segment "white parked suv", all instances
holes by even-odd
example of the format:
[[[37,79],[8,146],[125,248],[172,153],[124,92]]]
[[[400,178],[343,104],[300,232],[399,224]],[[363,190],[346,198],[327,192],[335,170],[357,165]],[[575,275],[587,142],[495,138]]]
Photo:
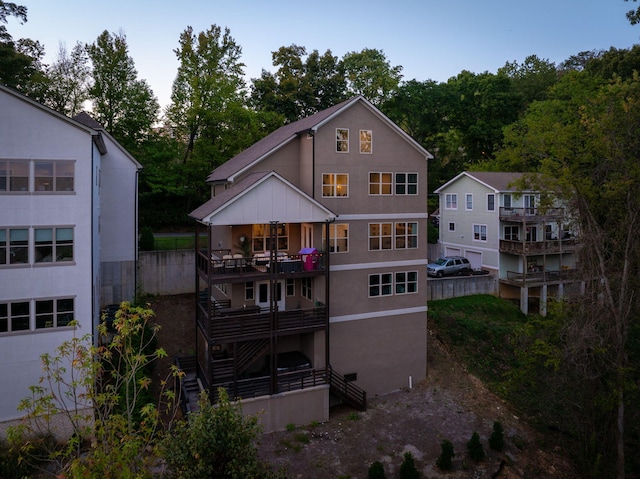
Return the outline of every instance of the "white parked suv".
[[[467,258],[460,256],[448,256],[441,258],[434,262],[427,265],[427,273],[429,276],[442,277],[445,275],[464,274],[472,274],[472,269],[469,261]]]

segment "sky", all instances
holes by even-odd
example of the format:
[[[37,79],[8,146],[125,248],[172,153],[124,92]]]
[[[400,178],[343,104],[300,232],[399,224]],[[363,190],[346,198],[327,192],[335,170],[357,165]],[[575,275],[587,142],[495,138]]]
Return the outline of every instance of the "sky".
[[[465,69],[474,73],[495,72],[507,62],[522,63],[527,56],[534,55],[557,64],[582,51],[630,48],[640,42],[640,25],[631,27],[625,16],[626,11],[639,5],[621,0],[328,0],[321,1],[237,0],[113,0],[98,2],[74,0],[12,0],[28,8],[28,21],[22,25],[10,18],[7,28],[14,39],[27,38],[40,41],[46,48],[45,64],[53,62],[62,43],[70,51],[76,42],[91,43],[105,30],[124,33],[140,79],[145,79],[164,108],[170,101],[171,86],[178,67],[175,51],[180,34],[190,25],[196,33],[207,30],[212,24],[228,29],[241,49],[247,80],[259,77],[263,69],[273,72],[272,51],[294,44],[323,53],[329,50],[339,58],[349,52],[358,52],[366,48],[382,50],[392,66],[402,65],[403,80],[445,82]]]

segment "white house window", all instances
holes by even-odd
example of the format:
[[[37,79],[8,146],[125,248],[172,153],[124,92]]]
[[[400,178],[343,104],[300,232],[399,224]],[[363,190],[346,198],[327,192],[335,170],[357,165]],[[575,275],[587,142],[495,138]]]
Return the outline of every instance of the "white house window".
[[[373,274],[369,275],[369,297],[389,296],[393,294],[393,287],[392,283],[393,277],[392,273],[381,273],[377,274]]]
[[[348,174],[327,173],[322,175],[323,180],[322,189],[322,197],[347,197],[348,193],[349,181]]]
[[[360,130],[360,153],[368,154],[372,154],[372,130]]]
[[[526,214],[531,215],[535,214],[535,212],[536,200],[534,195],[524,195],[524,205],[526,209]]]
[[[253,224],[252,229],[252,243],[253,251],[256,252],[271,251],[271,236],[270,232],[271,224]],[[288,224],[277,223],[276,227],[277,229],[276,233],[277,237],[277,250],[288,250]]]
[[[503,199],[503,204],[505,208],[510,208],[512,207],[512,203],[511,201],[512,197],[511,194],[504,194]]]
[[[453,222],[449,222],[448,226],[448,230],[451,231],[455,231],[455,223]]]
[[[417,271],[411,271],[407,272],[395,272],[395,294],[399,295],[404,294],[416,293],[418,288],[418,275]]]
[[[309,300],[311,300],[313,296],[312,293],[312,283],[311,278],[307,277],[303,277],[305,278],[301,278],[301,293],[303,297]]]
[[[369,250],[392,250],[392,223],[369,223]]]
[[[495,211],[495,195],[493,194],[488,194],[487,197],[487,211]]]
[[[34,161],[34,190],[37,192],[69,192],[74,190],[74,163],[70,161]]]
[[[445,197],[445,209],[457,209],[457,194],[453,193],[455,194],[446,194]]]
[[[473,227],[473,235],[474,241],[487,241],[487,227],[486,225],[474,224]]]
[[[466,210],[473,210],[473,195],[471,194],[466,194],[465,202],[465,206]]]
[[[336,152],[342,152],[349,153],[349,129],[337,128],[336,131]]]
[[[13,160],[0,160],[0,192],[27,192],[29,189],[29,161]]]
[[[418,222],[400,222],[395,224],[395,249],[412,249],[418,247]]]
[[[61,299],[35,300],[35,328],[40,329],[62,327],[68,326],[70,322],[74,319],[74,302],[73,298],[65,298]]]
[[[395,195],[418,195],[418,173],[395,173]]]
[[[0,265],[15,264],[28,264],[29,260],[28,251],[28,229],[24,228],[2,228],[0,231]]]
[[[47,263],[68,262],[73,261],[73,228],[67,227],[56,227],[52,228],[36,228],[34,234],[35,246],[34,244],[35,259],[35,263]]]
[[[18,301],[20,302],[0,303],[0,333],[3,333],[19,331],[28,331],[30,328],[30,303],[27,301]]]
[[[369,195],[392,195],[392,173],[376,172],[369,172]]]
[[[518,226],[505,226],[504,229],[504,238],[505,240],[518,241]]]
[[[328,251],[333,252],[339,252],[341,253],[349,251],[349,225],[346,223],[333,223],[329,225],[329,232]],[[327,243],[326,238],[323,237],[323,243],[325,248],[327,248]],[[323,234],[324,236],[324,229]]]

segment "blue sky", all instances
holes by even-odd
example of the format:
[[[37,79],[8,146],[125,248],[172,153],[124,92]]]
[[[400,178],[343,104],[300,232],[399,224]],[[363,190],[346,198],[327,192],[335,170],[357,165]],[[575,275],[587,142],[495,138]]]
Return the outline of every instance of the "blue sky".
[[[162,0],[110,0],[106,2],[91,2],[76,0],[13,0],[28,8],[28,23],[21,25],[11,18],[7,27],[14,38],[28,37],[42,42],[46,46],[47,62],[54,61],[61,41],[70,50],[77,42],[92,43],[102,31],[124,32],[140,78],[146,79],[163,107],[167,104],[178,64],[174,51],[180,34],[189,24],[198,33],[214,24],[229,28],[233,37],[243,50],[242,59],[248,79],[259,77],[262,69],[273,71],[271,52],[294,43],[323,53],[329,48],[335,56],[342,57],[345,53],[370,48],[382,49],[391,64],[403,66],[403,79],[432,80],[442,82],[464,70],[475,72],[495,72],[508,61],[522,62],[528,55],[534,54],[557,64],[580,51],[630,47],[640,42],[640,26],[630,26],[624,12],[638,5],[618,0],[355,0],[304,2],[273,0],[183,0],[178,2]]]

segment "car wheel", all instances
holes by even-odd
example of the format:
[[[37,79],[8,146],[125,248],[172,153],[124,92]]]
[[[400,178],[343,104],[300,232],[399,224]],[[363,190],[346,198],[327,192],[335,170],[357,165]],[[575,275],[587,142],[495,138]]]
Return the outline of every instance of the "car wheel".
[[[438,278],[442,278],[443,276],[443,271],[438,271],[436,275]]]

